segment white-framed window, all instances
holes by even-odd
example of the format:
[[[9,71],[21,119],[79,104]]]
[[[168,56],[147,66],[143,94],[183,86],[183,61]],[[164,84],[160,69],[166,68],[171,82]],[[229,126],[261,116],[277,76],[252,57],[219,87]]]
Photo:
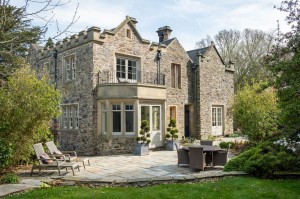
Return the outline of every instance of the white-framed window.
[[[160,106],[152,106],[152,130],[155,131],[159,131],[161,129],[160,126]]]
[[[79,125],[79,119],[78,108],[75,108],[75,129],[78,129]]]
[[[212,110],[212,126],[222,126],[222,108],[220,107],[213,107]]]
[[[73,107],[69,107],[69,129],[72,129],[73,127]]]
[[[68,126],[68,107],[64,107],[62,108],[63,110],[63,128],[67,128]]]
[[[72,56],[68,56],[64,58],[65,74],[65,80],[74,80],[76,76],[76,64],[75,55],[70,55]]]
[[[125,113],[125,133],[133,133],[134,131],[134,106],[131,104],[125,104],[124,107],[125,105],[124,109]]]
[[[112,115],[113,123],[112,121],[113,125],[113,133],[121,134],[121,105],[119,104],[113,104],[112,107]]]
[[[102,108],[102,131],[105,135],[107,132],[107,110],[105,102],[104,104],[103,102],[101,106]]]
[[[131,81],[135,81],[137,80],[137,76],[138,60],[126,58],[118,57],[116,59],[116,76],[118,79]]]
[[[65,105],[61,105],[62,113],[63,113],[62,116],[61,120],[62,124],[62,129],[78,129],[79,127],[79,115],[78,104],[63,104]]]
[[[75,79],[75,74],[76,70],[75,65],[75,57],[72,57],[71,60],[71,65],[72,73],[71,71],[72,77],[72,79]]]
[[[171,87],[174,88],[181,88],[181,66],[178,64],[171,64]]]

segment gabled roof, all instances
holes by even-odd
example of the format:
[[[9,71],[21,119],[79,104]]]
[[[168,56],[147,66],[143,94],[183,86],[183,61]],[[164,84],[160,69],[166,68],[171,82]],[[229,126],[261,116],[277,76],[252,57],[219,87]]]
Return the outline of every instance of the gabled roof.
[[[197,53],[199,52],[199,54],[204,55],[209,48],[210,47],[203,47],[205,48],[201,48],[193,50],[187,51],[187,53],[192,61],[195,62]]]
[[[127,24],[131,27],[138,38],[139,40],[145,43],[149,43],[150,45],[150,41],[142,38],[135,26],[135,25],[137,22],[138,21],[134,18],[129,16],[126,16],[125,20],[115,28],[111,29],[112,30],[107,30],[105,29],[103,33],[105,34],[106,33],[113,35],[114,35],[126,24]]]
[[[198,52],[202,55],[204,56],[209,49],[214,48],[214,49],[219,57],[223,65],[225,65],[225,63],[219,53],[213,42],[212,42],[210,46],[206,47],[193,50],[187,51],[187,53],[192,61],[195,62],[196,60],[196,56]]]
[[[167,46],[171,44],[176,38],[176,37],[169,39],[165,41],[161,42],[161,44],[163,44]]]

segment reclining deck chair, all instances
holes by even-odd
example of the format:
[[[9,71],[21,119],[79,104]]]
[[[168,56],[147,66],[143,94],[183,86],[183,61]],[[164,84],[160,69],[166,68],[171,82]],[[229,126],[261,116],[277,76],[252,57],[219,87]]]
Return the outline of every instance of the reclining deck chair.
[[[45,152],[43,147],[41,143],[38,143],[33,145],[34,150],[38,161],[38,165],[39,171],[40,173],[42,168],[51,168],[58,169],[59,176],[61,174],[60,172],[61,168],[66,168],[66,171],[69,166],[72,170],[74,176],[74,168],[78,168],[79,171],[79,167],[78,163],[68,163],[63,160],[59,160],[55,158],[50,158]],[[33,171],[35,166],[33,163],[30,176],[32,176]]]
[[[50,142],[46,142],[46,145],[51,155],[52,155],[58,158],[61,157],[66,158],[64,159],[68,162],[73,162],[71,161],[78,162],[82,162],[83,164],[84,170],[85,168],[85,162],[89,162],[88,163],[90,167],[90,163],[88,158],[79,158],[77,157],[77,153],[74,151],[60,151],[57,147],[53,141],[48,141]]]

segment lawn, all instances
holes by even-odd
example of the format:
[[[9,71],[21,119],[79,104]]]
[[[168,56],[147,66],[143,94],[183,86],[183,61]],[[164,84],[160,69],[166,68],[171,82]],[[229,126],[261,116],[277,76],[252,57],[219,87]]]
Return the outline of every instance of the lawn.
[[[9,199],[18,198],[26,198],[30,199],[35,198],[56,198],[60,199],[65,198],[99,198],[103,199],[107,198],[124,199],[140,198],[145,199],[157,199],[161,198],[166,199],[168,198],[173,199],[203,198],[207,199],[211,198],[215,199],[220,198],[224,199],[229,198],[231,199],[236,198],[240,199],[274,198],[278,198],[282,199],[287,198],[295,199],[300,198],[300,180],[295,179],[279,180],[272,180],[260,179],[249,177],[228,177],[215,182],[198,183],[190,184],[167,184],[145,187],[141,187],[137,188],[133,187],[128,188],[122,187],[100,188],[94,188],[71,186],[65,186],[49,188],[44,188],[38,189],[24,193],[10,196]]]

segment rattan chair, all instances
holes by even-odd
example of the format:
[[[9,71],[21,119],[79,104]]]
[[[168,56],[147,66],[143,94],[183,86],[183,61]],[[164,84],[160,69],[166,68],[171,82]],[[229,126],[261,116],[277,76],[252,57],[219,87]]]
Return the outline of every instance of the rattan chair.
[[[200,145],[206,145],[213,146],[213,141],[209,140],[201,140],[200,143]]]
[[[204,171],[204,169],[206,166],[206,153],[203,153],[203,148],[201,147],[189,147],[190,166],[190,169],[193,170],[200,170]]]
[[[228,150],[219,150],[221,151],[217,151],[213,152],[213,166],[225,166],[227,162],[228,158]]]
[[[177,164],[178,166],[182,165],[187,166],[190,164],[189,156],[189,152],[186,150],[179,149],[181,148],[178,145],[178,143],[175,143],[176,148],[177,152],[178,160],[178,164]]]

